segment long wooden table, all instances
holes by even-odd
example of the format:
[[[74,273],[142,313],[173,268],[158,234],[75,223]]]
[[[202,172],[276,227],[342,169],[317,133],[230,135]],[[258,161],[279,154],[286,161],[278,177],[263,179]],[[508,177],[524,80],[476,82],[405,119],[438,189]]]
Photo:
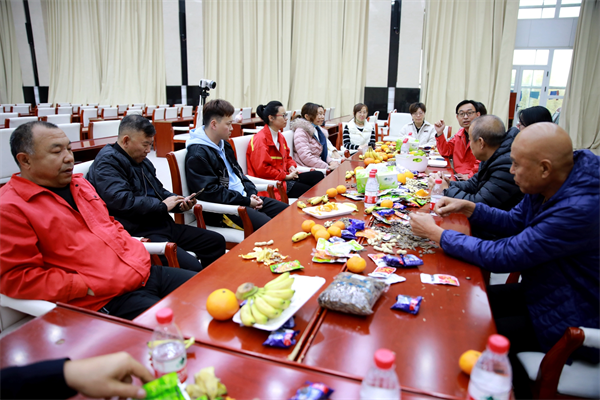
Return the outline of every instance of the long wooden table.
[[[238,137],[244,135],[243,129],[257,129],[257,124],[264,125],[264,121],[259,117],[251,117],[253,118],[243,120],[239,122],[232,122],[232,130],[231,137]]]
[[[116,142],[118,137],[113,135],[112,137],[108,137],[96,139],[91,139],[79,141],[71,142],[71,148],[76,162],[83,162],[87,161],[94,160],[96,156],[102,148],[108,144],[112,144]]]
[[[170,152],[175,151],[174,140],[173,138],[174,134],[173,126],[188,126],[191,121],[192,123],[195,117],[192,116],[188,117],[181,117],[156,121],[153,123],[156,129],[156,133],[154,142],[157,157],[166,157],[166,154]]]

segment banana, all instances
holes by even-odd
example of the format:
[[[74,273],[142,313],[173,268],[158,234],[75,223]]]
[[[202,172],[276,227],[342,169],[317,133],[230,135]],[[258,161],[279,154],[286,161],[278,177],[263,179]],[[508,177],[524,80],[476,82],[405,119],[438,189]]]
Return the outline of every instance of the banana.
[[[351,175],[349,170],[347,173],[346,171],[345,178],[347,180],[352,178],[352,173]]]
[[[168,340],[158,340],[154,341],[151,341],[147,342],[147,344],[148,348],[153,349],[154,347],[164,343],[168,342]],[[195,343],[195,337],[191,337],[185,340],[184,339],[185,348],[188,348]]]
[[[310,233],[304,232],[298,232],[292,236],[292,241],[294,242],[298,242],[305,239],[311,235]]]
[[[322,201],[324,204],[329,202],[329,198],[328,195],[323,195],[322,197]]]
[[[358,210],[358,208],[356,204],[352,203],[341,203],[352,208],[356,210],[357,212]]]
[[[319,204],[323,200],[322,196],[317,196],[308,200],[309,203],[314,206]]]
[[[238,287],[236,291],[236,297],[238,300],[242,300],[246,299],[250,297],[256,293],[258,289],[253,283],[247,282]]]
[[[302,201],[298,200],[297,203],[297,207],[301,209],[303,209],[307,207],[306,203],[305,203]]]
[[[282,310],[277,308],[273,307],[264,300],[261,296],[254,297],[254,301],[257,309],[268,318],[271,319],[277,318],[281,314]]]
[[[272,285],[286,280],[290,277],[290,273],[288,272],[284,272],[284,273],[280,275],[276,278],[266,283],[263,289],[263,290],[268,288]]]
[[[278,298],[270,296],[267,294],[260,294],[259,296],[272,307],[283,310],[286,303],[287,300],[281,299],[283,298]]]
[[[363,211],[365,211],[365,214],[369,214],[374,210],[375,206],[374,206],[367,208]]]
[[[295,290],[291,289],[272,289],[274,290],[269,289],[263,293],[265,294],[272,297],[281,298],[285,300],[290,300],[293,296],[295,292]]]
[[[262,313],[260,311],[257,307],[256,304],[255,299],[252,299],[250,307],[251,311],[256,323],[261,324],[266,324],[268,321],[268,317]]]
[[[256,322],[251,310],[250,301],[247,301],[241,309],[240,313],[240,317],[243,324],[243,325],[247,326],[251,326],[255,324]]]
[[[363,155],[359,155],[359,159],[362,160],[366,157]]]
[[[275,283],[270,284],[269,287],[265,286],[263,291],[260,291],[260,293],[264,293],[267,291],[274,290],[287,289],[291,288],[292,284],[294,283],[294,279],[290,277],[287,277],[289,278]]]

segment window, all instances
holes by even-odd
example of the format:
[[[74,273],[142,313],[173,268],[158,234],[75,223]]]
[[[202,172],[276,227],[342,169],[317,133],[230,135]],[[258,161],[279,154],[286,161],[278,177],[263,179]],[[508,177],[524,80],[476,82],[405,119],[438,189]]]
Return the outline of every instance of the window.
[[[562,18],[568,18],[579,17],[581,0],[520,0],[519,7],[518,19],[539,19]]]

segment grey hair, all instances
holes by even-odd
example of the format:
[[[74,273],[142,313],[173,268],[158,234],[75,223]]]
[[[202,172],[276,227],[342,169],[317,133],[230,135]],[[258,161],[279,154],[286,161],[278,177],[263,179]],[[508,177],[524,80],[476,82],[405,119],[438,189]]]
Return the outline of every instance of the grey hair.
[[[471,127],[469,132],[472,141],[476,141],[481,137],[487,145],[494,147],[498,147],[504,140],[506,133],[505,126],[502,120],[498,117],[494,115],[483,115],[476,118],[471,122]]]
[[[9,140],[10,144],[11,152],[17,164],[20,168],[20,165],[17,159],[17,154],[21,153],[25,153],[32,156],[34,153],[33,128],[39,125],[49,129],[58,129],[57,125],[43,121],[33,121],[21,125],[14,130]]]

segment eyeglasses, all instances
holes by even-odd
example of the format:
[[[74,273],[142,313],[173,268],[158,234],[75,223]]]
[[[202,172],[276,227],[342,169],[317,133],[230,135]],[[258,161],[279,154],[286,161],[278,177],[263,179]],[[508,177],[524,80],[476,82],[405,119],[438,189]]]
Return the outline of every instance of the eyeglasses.
[[[410,115],[417,116],[422,116],[425,114],[422,112],[417,112]]]
[[[461,118],[462,118],[466,116],[470,117],[477,113],[475,112],[477,111],[470,110],[472,111],[462,112],[462,111],[456,114],[460,117]]]
[[[282,117],[285,119],[289,118],[288,117],[287,114],[275,114],[275,117],[281,116]]]

